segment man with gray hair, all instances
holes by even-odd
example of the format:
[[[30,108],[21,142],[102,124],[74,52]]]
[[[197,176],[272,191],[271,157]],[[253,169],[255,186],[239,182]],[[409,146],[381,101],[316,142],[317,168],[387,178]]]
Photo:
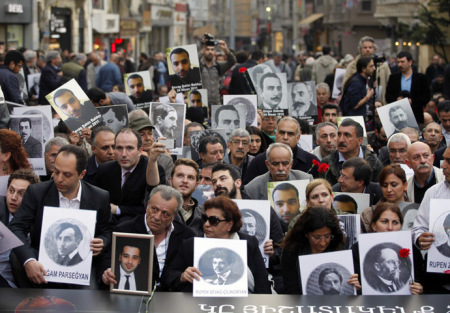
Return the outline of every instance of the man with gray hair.
[[[266,158],[265,163],[269,172],[256,177],[245,186],[244,191],[249,195],[251,199],[258,200],[268,200],[268,196],[267,183],[271,181],[276,182],[281,181],[300,180],[304,179],[313,180],[313,176],[302,171],[292,169],[293,161],[293,153],[291,148],[287,145],[283,143],[272,143],[266,151]]]
[[[320,82],[322,83],[317,84],[316,89],[317,109],[318,121],[322,123],[322,113],[323,107],[327,104],[329,104],[330,97],[331,95],[330,88],[328,84],[324,82]]]
[[[277,143],[283,143],[290,147],[293,155],[293,160],[292,169],[311,173],[314,177],[318,177],[317,167],[311,168],[312,163],[313,165],[313,160],[320,161],[315,155],[304,150],[297,145],[300,139],[301,133],[300,125],[296,119],[291,117],[284,117],[279,121],[275,138]],[[256,177],[265,173],[268,171],[266,163],[266,153],[262,153],[257,155],[248,167],[245,177],[243,177],[244,186]]]
[[[400,133],[393,134],[389,139],[386,147],[384,147],[381,149],[378,157],[384,166],[391,164],[405,164],[405,160],[407,157],[407,153],[408,149],[411,144],[411,140],[407,135],[402,132],[398,132]],[[386,149],[389,154],[386,154]]]
[[[89,54],[89,60],[91,61],[87,67],[86,72],[87,70],[87,88],[89,89],[97,87],[96,84],[96,80],[99,74],[100,68],[107,63],[106,61],[101,59],[100,53],[96,52],[93,52]]]
[[[68,81],[74,78],[80,86],[85,93],[87,90],[87,79],[86,72],[84,67],[87,58],[85,54],[77,53],[72,60],[62,65],[63,79],[64,81]]]
[[[164,185],[159,185],[152,190],[147,206],[145,214],[134,217],[133,219],[120,224],[113,228],[113,232],[118,232],[142,234],[150,234],[155,236],[153,271],[153,283],[157,282],[157,289],[161,290],[160,280],[166,273],[170,265],[176,258],[178,249],[182,246],[183,240],[194,237],[193,231],[176,219],[177,211],[181,210],[183,203],[183,199],[180,192],[171,187]],[[102,279],[103,283],[107,285],[112,283],[117,284],[116,277],[109,267],[111,263],[111,251],[107,251],[103,265],[107,269],[103,272]]]
[[[239,128],[232,131],[230,135],[227,143],[229,151],[229,163],[235,165],[239,170],[241,177],[245,176],[246,172],[248,166],[255,157],[248,154],[250,146],[251,139],[250,135],[248,131],[244,129]]]
[[[45,67],[41,70],[41,76],[39,86],[39,93],[38,104],[49,104],[45,96],[53,91],[58,88],[61,84],[61,79],[63,75],[61,68],[61,64],[62,60],[60,55],[58,51],[51,51],[47,53],[46,59],[47,63]]]
[[[317,147],[311,152],[320,160],[335,151],[337,146],[337,137],[338,129],[336,125],[332,123],[328,122],[324,122],[317,125],[315,132],[316,141]]]
[[[371,57],[375,54],[377,47],[373,38],[368,36],[363,36],[360,40],[358,44],[358,50],[360,53],[347,67],[344,78],[343,83],[344,87],[348,81],[356,72],[356,65],[360,58],[365,57]],[[389,79],[389,76],[391,73],[389,66],[385,61],[381,63],[376,63],[376,76],[379,88],[381,86],[381,100],[383,104],[386,104],[385,96],[387,83]],[[377,95],[380,93],[376,91]]]
[[[40,176],[40,180],[43,181],[41,182],[50,180],[51,177],[54,170],[54,165],[56,157],[61,147],[70,143],[64,138],[60,137],[55,137],[51,139],[45,144],[44,152],[44,156],[47,176]]]

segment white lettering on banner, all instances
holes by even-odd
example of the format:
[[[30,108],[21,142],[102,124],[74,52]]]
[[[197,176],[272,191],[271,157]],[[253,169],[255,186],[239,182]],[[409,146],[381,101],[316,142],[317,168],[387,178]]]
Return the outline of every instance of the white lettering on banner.
[[[379,306],[375,307],[355,306],[280,306],[272,307],[264,305],[245,305],[241,311],[245,313],[320,313],[406,313],[405,308],[398,306],[393,307]],[[206,304],[199,304],[200,308],[203,312],[216,313],[238,313],[233,305],[210,306]],[[433,306],[423,306],[412,312],[413,313],[435,313]],[[449,309],[446,313],[450,313],[450,306],[450,305],[446,307]]]
[[[11,3],[7,5],[7,13],[23,13],[23,5],[21,4],[11,4]]]

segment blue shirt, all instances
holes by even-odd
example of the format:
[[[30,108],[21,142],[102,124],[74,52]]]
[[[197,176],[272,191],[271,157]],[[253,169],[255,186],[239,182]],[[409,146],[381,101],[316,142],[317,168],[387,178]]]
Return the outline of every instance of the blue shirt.
[[[411,90],[412,74],[407,80],[403,74],[401,77],[401,90],[407,90],[409,93]]]

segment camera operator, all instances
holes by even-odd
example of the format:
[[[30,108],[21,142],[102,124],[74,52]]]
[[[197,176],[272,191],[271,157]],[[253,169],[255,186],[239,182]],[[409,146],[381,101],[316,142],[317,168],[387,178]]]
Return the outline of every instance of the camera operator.
[[[360,58],[365,57],[373,59],[376,70],[374,77],[375,77],[375,80],[372,79],[372,83],[375,90],[379,90],[378,86],[382,87],[381,88],[381,96],[376,92],[376,98],[378,98],[382,101],[383,105],[386,104],[385,95],[386,91],[386,87],[390,74],[391,74],[389,66],[385,61],[385,57],[379,57],[375,54],[377,47],[374,42],[373,37],[365,36],[360,39],[358,46],[359,54],[347,67],[343,82],[344,86],[352,76],[357,72],[356,65]]]
[[[228,48],[226,42],[222,40],[215,40],[213,36],[207,33],[205,33],[202,39],[202,46],[200,58],[200,64],[203,88],[208,90],[208,104],[211,105],[221,104],[219,84],[220,78],[236,63],[236,59],[232,52]],[[226,54],[226,61],[219,62],[215,61],[215,47],[217,46]]]

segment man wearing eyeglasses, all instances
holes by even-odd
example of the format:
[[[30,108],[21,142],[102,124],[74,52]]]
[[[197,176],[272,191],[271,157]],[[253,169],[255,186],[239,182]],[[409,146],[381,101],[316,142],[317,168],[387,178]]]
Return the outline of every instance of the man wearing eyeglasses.
[[[133,219],[120,224],[114,227],[113,231],[118,232],[144,234],[149,234],[154,235],[153,283],[157,282],[159,287],[159,281],[166,275],[169,264],[175,260],[178,249],[184,240],[195,236],[191,229],[176,220],[177,212],[182,209],[183,203],[183,197],[178,191],[171,187],[163,185],[160,185],[152,190],[145,214],[137,216]],[[111,251],[108,251],[103,264],[106,269],[103,273],[102,278],[103,283],[107,285],[112,283],[117,284],[116,276],[112,273],[111,268],[107,268],[111,263]]]
[[[247,168],[255,157],[248,154],[250,147],[251,138],[249,132],[244,129],[239,128],[232,131],[230,136],[228,140],[229,158],[229,163],[232,164],[238,168],[241,175],[241,177],[245,176]]]
[[[59,107],[62,111],[67,117],[64,122],[70,130],[74,130],[80,127],[84,124],[88,122],[92,118],[100,114],[91,103],[87,100],[83,105],[70,89],[58,89],[53,96],[54,104]]]
[[[408,183],[407,192],[409,200],[416,203],[421,203],[426,191],[432,186],[444,180],[444,176],[441,170],[433,166],[434,157],[429,146],[422,142],[415,142],[409,147],[407,153],[407,157],[404,162],[414,171],[414,175],[408,179]]]
[[[375,261],[373,265],[372,271],[368,271],[366,278],[370,286],[375,289],[383,293],[390,293],[395,292],[399,290],[403,287],[403,283],[400,280],[400,264],[398,256],[398,252],[395,251],[391,248],[386,247],[382,248],[375,252]]]

